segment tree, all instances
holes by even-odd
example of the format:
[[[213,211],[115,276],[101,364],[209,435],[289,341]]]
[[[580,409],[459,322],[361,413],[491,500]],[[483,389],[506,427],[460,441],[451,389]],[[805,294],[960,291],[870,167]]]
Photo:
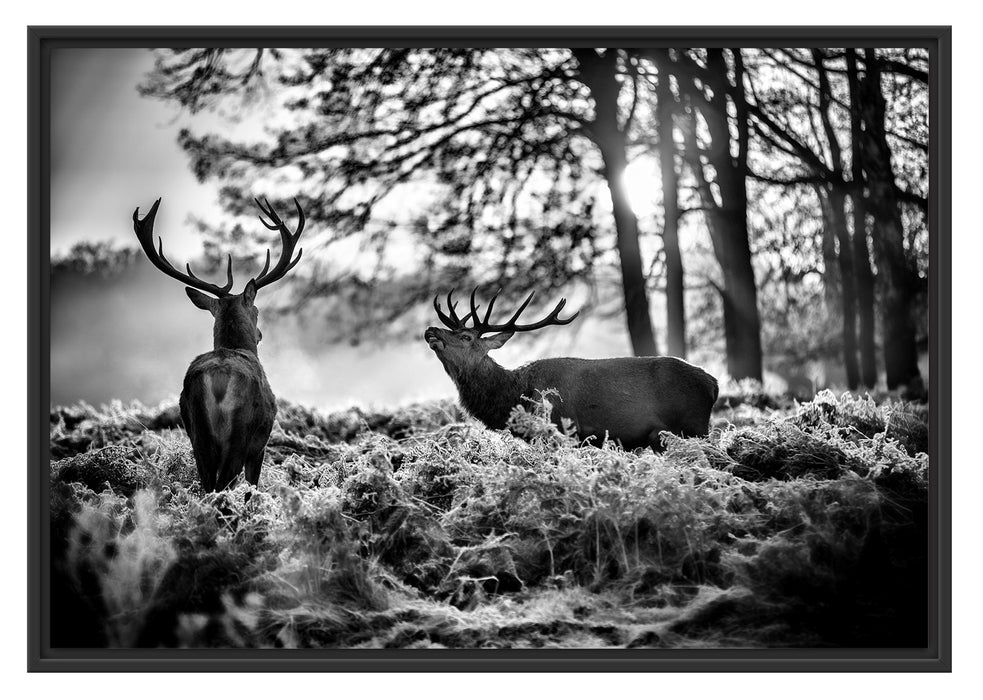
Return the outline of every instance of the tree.
[[[712,166],[713,178],[707,176],[702,159],[703,150],[697,142],[697,127],[694,114],[687,143],[689,160],[696,173],[702,202],[708,213],[707,225],[722,275],[722,284],[718,287],[722,302],[728,373],[735,379],[749,378],[761,380],[763,358],[755,278],[752,264],[747,217],[748,204],[747,195],[749,124],[744,82],[744,67],[741,49],[731,49],[733,82],[730,77],[723,49],[707,49],[705,66],[700,64],[688,53],[682,52],[678,63],[687,73],[681,83],[692,104],[702,117],[707,130],[707,165]],[[731,134],[729,108],[735,112],[735,135]]]
[[[859,58],[853,49],[519,49],[342,49],[162,51],[143,92],[197,111],[245,98],[274,109],[269,137],[245,139],[228,134],[181,132],[197,176],[222,182],[221,201],[230,213],[252,219],[251,195],[272,193],[275,206],[298,192],[314,229],[331,241],[348,236],[375,253],[373,269],[314,269],[304,293],[354,311],[368,328],[387,327],[436,289],[494,283],[509,297],[529,288],[553,292],[577,282],[592,288],[613,277],[621,287],[627,327],[635,354],[656,353],[648,294],[666,289],[667,346],[672,355],[686,353],[685,334],[725,346],[729,375],[761,379],[765,338],[775,363],[842,354],[849,386],[876,382],[875,300],[887,346],[901,336],[886,333],[906,298],[909,316],[921,306],[927,263],[926,53],[883,48]],[[625,173],[633,157],[659,157],[662,211],[638,216],[629,204]],[[215,246],[266,246],[245,225],[202,226]],[[859,77],[873,56],[879,61],[881,106],[871,108],[871,87]],[[408,192],[420,199],[414,219],[386,213],[387,204]],[[880,296],[875,299],[871,250],[876,258]],[[698,310],[686,319],[686,301]]]
[[[891,162],[891,151],[885,133],[885,99],[881,91],[881,68],[874,49],[865,49],[865,76],[860,80],[858,93],[864,128],[861,139],[863,163],[869,190],[866,205],[872,215],[874,231],[873,238],[882,298],[884,335],[884,353],[887,384],[889,389],[908,384],[920,378],[915,329],[912,314],[916,287],[913,273],[906,258],[903,226],[896,193],[896,185]]]
[[[383,228],[367,233],[380,202],[404,182],[430,177],[444,189],[430,216],[418,228],[417,241],[435,251],[430,258],[447,279],[482,276],[473,263],[479,249],[499,256],[494,283],[510,288],[540,283],[549,290],[589,271],[588,261],[577,269],[564,268],[567,258],[598,254],[589,226],[576,219],[579,212],[593,210],[585,185],[599,170],[611,194],[616,244],[622,268],[627,324],[635,355],[656,353],[638,244],[637,222],[624,193],[625,141],[633,119],[620,108],[625,67],[618,50],[313,49],[272,55],[268,64],[259,52],[250,57],[217,51],[163,53],[143,93],[198,109],[253,86],[258,76],[275,76],[294,124],[279,129],[273,142],[240,143],[220,136],[181,134],[181,145],[191,154],[196,175],[223,179],[222,200],[227,210],[241,214],[256,180],[276,174],[293,179],[311,219],[346,235],[371,236],[381,248],[390,234]],[[427,274],[404,298],[419,301],[440,281]],[[537,215],[521,215],[518,210],[532,206]],[[549,226],[531,222],[553,217]],[[590,165],[600,155],[600,168]]]
[[[799,94],[786,90],[774,96],[761,95],[749,106],[756,134],[772,149],[771,173],[754,173],[756,179],[789,187],[808,182],[817,189],[829,230],[839,233],[825,239],[827,297],[843,283],[845,365],[851,385],[855,376],[867,386],[876,384],[874,309],[874,283],[867,240],[866,214],[869,206],[869,172],[865,178],[865,160],[870,149],[863,145],[868,137],[865,114],[871,95],[861,93],[854,49],[838,53],[814,50],[811,61],[793,50],[765,51],[775,66],[796,77],[806,90]],[[885,58],[886,63],[901,80],[900,99],[894,98],[902,107],[893,111],[890,130],[887,126],[888,117],[883,98],[880,113],[883,146],[889,150],[888,137],[908,150],[907,167],[896,170],[905,175],[906,187],[900,184],[890,162],[882,170],[884,190],[890,189],[892,199],[923,211],[927,199],[917,191],[922,188],[925,143],[911,135],[925,121],[911,92],[920,79],[920,70],[905,71],[895,67],[907,65],[896,58]],[[849,286],[852,280],[855,293],[860,367],[852,368]],[[848,118],[850,125],[851,179],[847,180],[837,131],[847,130],[837,126]],[[894,324],[901,307],[886,305],[887,296],[882,293],[881,317],[885,325]],[[919,258],[913,247],[906,256],[903,246],[894,248],[896,262],[910,266]],[[787,163],[780,158],[782,153],[797,160],[806,172],[789,176]],[[848,195],[853,203],[853,236],[849,236],[846,226],[845,206]],[[830,77],[834,72],[846,78],[845,87],[841,79],[840,94],[848,92],[849,98],[836,97]],[[907,283],[908,315],[912,314],[917,284],[910,278]],[[838,260],[831,254],[830,243],[839,243],[839,275],[832,276],[829,268]],[[880,279],[881,289],[892,289],[902,277],[895,275],[893,279]],[[870,231],[875,247],[881,243],[882,228]],[[829,68],[829,60],[844,60],[845,68]],[[812,137],[796,129],[803,124],[811,125]],[[908,226],[907,234],[918,240],[917,227]],[[906,235],[904,225],[895,234],[895,240]],[[816,124],[817,117],[822,123],[822,132]],[[816,94],[818,104],[813,104],[812,94]],[[853,277],[844,273],[852,267]],[[882,199],[878,204],[890,208]]]
[[[572,49],[579,66],[577,77],[590,91],[595,107],[595,118],[585,124],[591,139],[598,147],[603,159],[605,180],[610,191],[617,235],[628,327],[635,355],[658,355],[651,323],[649,304],[638,239],[637,219],[628,199],[624,177],[627,165],[626,128],[619,123],[618,101],[621,90],[618,80],[618,52],[610,48],[600,53],[593,49]]]
[[[843,355],[848,387],[855,390],[859,385],[860,376],[857,358],[855,277],[851,237],[847,226],[846,201],[848,190],[843,173],[842,151],[831,114],[832,93],[828,74],[825,65],[825,51],[813,48],[812,54],[818,76],[818,109],[829,151],[829,163],[832,177],[817,187],[823,202],[825,228],[834,234],[828,237],[838,243],[838,254],[834,247],[831,255],[826,258],[828,267],[839,272],[839,294],[842,306]]]
[[[678,196],[678,178],[676,168],[676,153],[674,117],[677,109],[676,100],[671,87],[672,63],[668,50],[662,49],[652,53],[658,70],[655,117],[660,169],[664,224],[662,234],[666,271],[667,321],[667,347],[669,355],[686,358],[686,333],[684,271],[678,236],[680,212]]]
[[[852,48],[845,51],[849,87],[851,126],[851,164],[852,180],[851,193],[853,216],[853,246],[852,255],[856,285],[859,332],[860,371],[863,384],[868,387],[873,387],[877,381],[874,310],[874,279],[870,264],[870,256],[867,241],[865,181],[863,169],[862,122],[856,54]]]

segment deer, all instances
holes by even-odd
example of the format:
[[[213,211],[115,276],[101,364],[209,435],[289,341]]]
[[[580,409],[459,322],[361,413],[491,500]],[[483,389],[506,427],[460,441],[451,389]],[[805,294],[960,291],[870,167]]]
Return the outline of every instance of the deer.
[[[443,311],[437,294],[432,305],[445,328],[428,327],[423,336],[456,386],[462,406],[489,429],[504,430],[514,407],[528,403],[550,390],[556,391],[550,418],[560,428],[567,418],[580,441],[601,444],[608,439],[628,450],[648,447],[657,453],[664,449],[660,433],[666,431],[686,437],[707,436],[711,411],[718,395],[718,381],[704,370],[679,358],[662,356],[585,359],[567,357],[539,359],[509,371],[493,360],[488,353],[502,347],[515,333],[535,331],[550,326],[565,326],[580,314],[580,310],[567,318],[559,318],[567,299],[561,299],[547,316],[533,323],[519,324],[518,319],[536,294],[532,291],[507,321],[495,324],[490,321],[494,304],[501,290],[490,299],[482,317],[474,288],[470,297],[470,311],[459,318],[451,291],[446,295],[447,313]]]
[[[161,199],[157,199],[143,219],[139,218],[139,206],[133,213],[134,230],[144,252],[152,264],[164,274],[185,284],[188,297],[197,308],[210,312],[214,318],[213,350],[197,356],[187,368],[179,401],[180,414],[191,443],[201,485],[205,492],[224,491],[245,470],[245,480],[255,488],[258,484],[266,448],[274,423],[277,410],[275,397],[258,357],[258,344],[263,336],[258,327],[258,309],[254,303],[259,290],[283,278],[300,261],[303,249],[293,254],[305,226],[304,212],[295,197],[298,221],[295,232],[289,229],[267,200],[255,202],[262,213],[259,218],[266,228],[280,233],[281,251],[278,262],[270,269],[271,253],[267,248],[266,262],[259,275],[250,279],[240,294],[233,294],[232,255],[228,256],[227,281],[223,286],[204,281],[194,274],[189,263],[186,274],[176,269],[164,255],[162,239],[158,237],[157,249],[153,243],[153,226]]]

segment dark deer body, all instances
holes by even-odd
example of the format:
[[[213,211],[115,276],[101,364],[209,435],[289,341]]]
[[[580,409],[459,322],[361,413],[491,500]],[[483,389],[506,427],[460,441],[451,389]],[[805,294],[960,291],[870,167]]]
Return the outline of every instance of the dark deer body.
[[[276,416],[276,401],[258,358],[258,343],[263,337],[257,326],[258,312],[254,302],[258,289],[279,279],[299,261],[301,252],[292,260],[295,245],[303,229],[304,215],[297,203],[300,220],[296,234],[290,232],[267,202],[261,209],[274,223],[262,222],[269,228],[280,232],[283,245],[280,261],[271,271],[269,253],[263,270],[258,277],[249,281],[240,295],[229,294],[233,283],[230,255],[227,285],[221,287],[201,281],[188,269],[187,275],[174,269],[163,255],[162,244],[155,252],[152,242],[153,222],[160,200],[156,201],[145,219],[140,220],[134,211],[134,226],[143,249],[154,264],[165,273],[190,285],[185,291],[196,306],[211,313],[214,318],[214,349],[195,358],[185,376],[179,403],[182,420],[190,440],[202,486],[207,491],[224,490],[245,470],[246,480],[255,487],[258,483],[266,447]]]
[[[255,486],[258,482],[267,442],[273,426],[276,409],[275,399],[259,361],[248,353],[234,350],[220,349],[200,356],[193,361],[186,374],[180,400],[181,416],[190,438],[203,488],[208,491],[225,489],[245,467],[245,479]]]
[[[717,381],[703,370],[680,359],[669,357],[635,357],[603,359],[553,358],[535,361],[514,370],[504,369],[488,356],[487,351],[500,347],[516,332],[569,323],[576,315],[564,320],[557,319],[563,300],[543,322],[520,327],[514,322],[532,298],[532,294],[508,323],[499,325],[487,324],[494,300],[489,305],[483,322],[478,319],[477,307],[472,293],[471,312],[462,319],[456,316],[449,296],[449,315],[444,315],[435,301],[440,318],[450,330],[428,328],[424,336],[456,385],[464,408],[490,428],[504,429],[510,412],[525,399],[536,400],[541,392],[555,388],[559,398],[553,398],[553,421],[560,426],[562,417],[571,420],[578,437],[598,444],[606,438],[620,442],[627,450],[647,446],[661,450],[660,432],[667,431],[686,436],[707,435],[710,413],[718,392]],[[480,337],[490,331],[505,331],[487,338]],[[468,318],[474,318],[474,326],[464,327]]]

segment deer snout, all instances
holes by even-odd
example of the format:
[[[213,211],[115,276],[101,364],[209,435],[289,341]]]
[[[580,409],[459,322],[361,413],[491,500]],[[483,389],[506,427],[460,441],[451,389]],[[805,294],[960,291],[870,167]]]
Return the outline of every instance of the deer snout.
[[[424,334],[424,339],[432,350],[444,350],[445,344],[439,334],[439,329],[432,327],[428,327]]]

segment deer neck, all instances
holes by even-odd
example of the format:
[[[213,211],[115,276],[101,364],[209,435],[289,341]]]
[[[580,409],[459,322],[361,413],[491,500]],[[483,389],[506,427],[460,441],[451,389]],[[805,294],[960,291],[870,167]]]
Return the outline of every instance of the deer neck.
[[[464,408],[488,427],[494,429],[504,429],[510,414],[514,407],[520,403],[522,392],[521,380],[517,373],[503,368],[486,355],[466,372],[452,373],[451,376],[458,388],[461,402]]]
[[[230,320],[225,320],[218,318],[215,323],[213,332],[214,344],[214,349],[242,350],[258,356],[258,350],[255,330],[250,326],[236,319]]]

